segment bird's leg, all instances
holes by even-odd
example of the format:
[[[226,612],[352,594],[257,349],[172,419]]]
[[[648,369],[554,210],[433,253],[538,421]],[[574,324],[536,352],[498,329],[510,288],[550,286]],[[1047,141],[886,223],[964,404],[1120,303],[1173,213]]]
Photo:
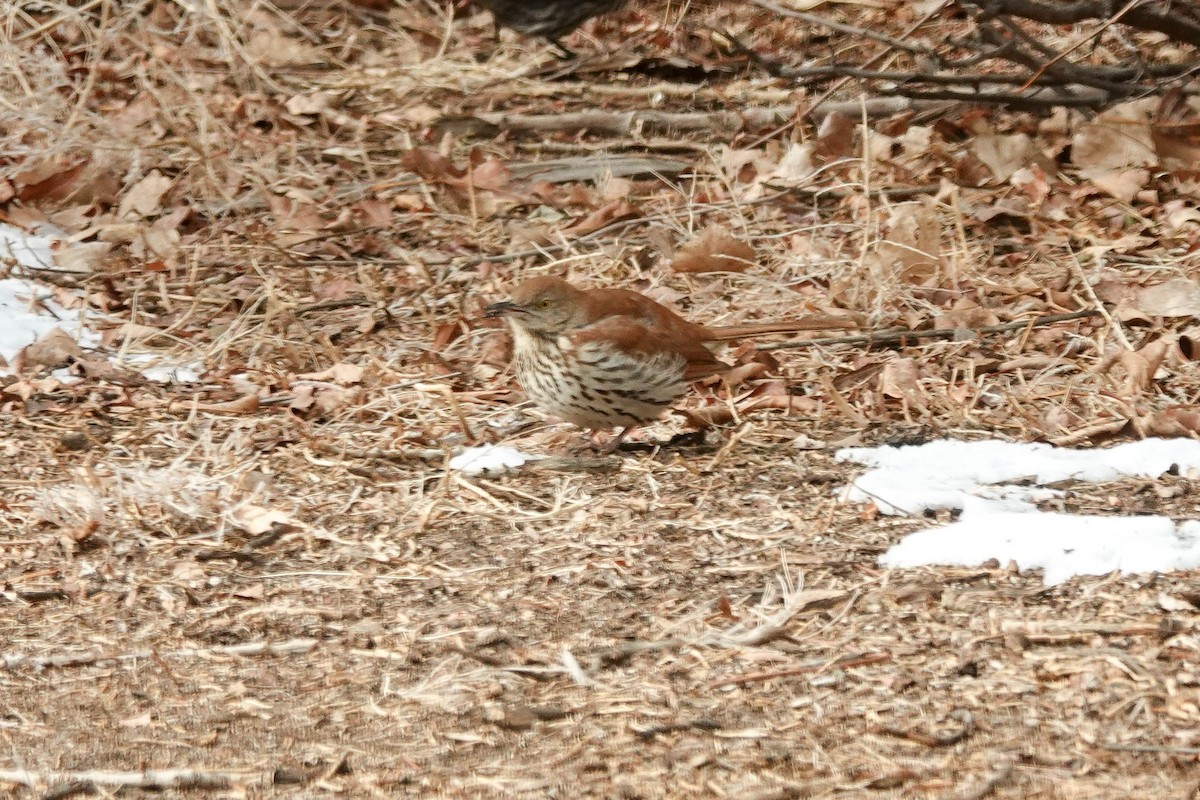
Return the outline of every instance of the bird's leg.
[[[636,425],[630,425],[624,427],[606,444],[601,452],[605,454],[610,454],[616,451],[621,443],[627,435],[637,427]]]
[[[601,441],[603,431],[596,429],[590,430],[584,443],[577,446],[576,451],[590,450],[600,455],[609,455],[615,452],[628,433],[638,426],[631,425],[623,428],[606,442]]]
[[[564,61],[570,60],[576,58],[576,54],[571,50],[561,43],[560,39],[556,37],[554,38],[548,38],[548,41],[560,51],[555,55],[559,60]]]

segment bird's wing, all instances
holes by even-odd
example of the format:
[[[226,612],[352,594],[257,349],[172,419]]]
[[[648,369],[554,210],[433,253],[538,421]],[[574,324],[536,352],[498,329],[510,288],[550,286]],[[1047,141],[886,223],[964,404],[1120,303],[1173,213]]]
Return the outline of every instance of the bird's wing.
[[[581,350],[609,350],[616,358],[621,354],[631,354],[649,361],[658,361],[667,370],[675,373],[672,377],[676,380],[693,381],[721,373],[729,369],[728,365],[716,358],[700,340],[683,332],[649,325],[635,318],[624,316],[607,316],[594,323],[570,332],[568,338],[574,347]]]
[[[707,329],[685,319],[672,310],[652,299],[631,290],[619,288],[589,290],[589,294],[594,301],[590,306],[588,314],[588,323],[597,323],[609,317],[628,318],[668,334],[672,333],[702,340],[709,338]]]

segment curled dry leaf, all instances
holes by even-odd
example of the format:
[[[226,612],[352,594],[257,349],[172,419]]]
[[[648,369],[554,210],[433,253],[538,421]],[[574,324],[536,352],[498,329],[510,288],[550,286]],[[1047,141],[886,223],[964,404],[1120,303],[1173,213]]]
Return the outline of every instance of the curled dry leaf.
[[[711,226],[704,229],[680,246],[670,264],[671,269],[676,272],[687,273],[728,272],[742,272],[755,263],[755,251],[749,244],[733,236],[727,229],[717,226]]]
[[[36,341],[23,349],[16,357],[16,368],[18,372],[33,367],[43,367],[49,369],[55,369],[83,359],[85,353],[75,340],[61,329],[54,328]]]
[[[315,116],[334,106],[334,100],[339,98],[339,94],[327,91],[316,91],[307,93],[294,95],[285,102],[285,107],[290,114]]]
[[[457,184],[464,174],[462,170],[456,168],[448,158],[428,148],[414,148],[403,155],[400,160],[401,167],[414,173],[427,180],[433,180]]]
[[[28,203],[38,200],[55,201],[69,200],[79,204],[99,203],[114,204],[121,186],[121,176],[129,170],[129,155],[111,150],[96,149],[85,159],[68,161],[65,157],[51,159],[33,164],[23,171],[10,176],[21,200]]]
[[[856,128],[860,122],[836,111],[825,116],[817,132],[816,147],[812,153],[812,160],[823,164],[851,156],[854,152]],[[807,172],[803,177],[811,175],[812,167],[809,163]]]
[[[1177,355],[1185,361],[1196,361],[1200,360],[1200,328],[1192,327],[1180,332],[1177,339]]]
[[[733,387],[752,379],[766,376],[767,370],[763,364],[751,362],[730,369],[723,377],[726,382]]]
[[[1178,87],[1173,87],[1164,94],[1155,115],[1151,130],[1152,139],[1157,153],[1168,168],[1180,167],[1193,170],[1200,161],[1200,108],[1194,98],[1190,98]]]
[[[314,396],[314,407],[324,415],[329,416],[358,401],[361,395],[361,391],[345,389],[338,387],[323,387],[318,389]]]
[[[1108,374],[1118,365],[1126,372],[1121,391],[1127,396],[1139,394],[1149,388],[1156,374],[1173,342],[1165,337],[1156,340],[1135,352],[1124,350],[1103,359],[1097,366],[1097,371],[1103,374]]]
[[[880,375],[880,390],[884,396],[915,403],[920,400],[922,393],[919,381],[919,369],[916,361],[912,358],[904,357],[893,359],[884,365]]]
[[[1035,207],[1041,207],[1050,193],[1051,188],[1045,173],[1037,164],[1014,171],[1008,180],[1012,185],[1023,193],[1028,201]]]
[[[1166,438],[1194,436],[1200,434],[1200,409],[1190,406],[1177,406],[1165,409],[1160,412],[1152,414],[1142,420],[1142,426],[1147,434]]]
[[[221,403],[198,403],[190,401],[180,401],[169,403],[168,410],[172,413],[185,413],[194,412],[220,414],[252,414],[259,408],[259,398],[255,395],[246,395],[237,399]]]
[[[774,170],[766,176],[766,182],[775,185],[798,186],[804,184],[812,175],[815,169],[813,162],[814,145],[807,143],[805,144],[792,144],[776,166]]]
[[[626,199],[622,198],[610,202],[599,208],[566,229],[570,233],[574,235],[585,235],[617,222],[641,217],[641,212]]]
[[[1162,205],[1163,220],[1172,233],[1178,234],[1189,229],[1194,229],[1200,225],[1200,210],[1193,205],[1190,200],[1170,200]]]

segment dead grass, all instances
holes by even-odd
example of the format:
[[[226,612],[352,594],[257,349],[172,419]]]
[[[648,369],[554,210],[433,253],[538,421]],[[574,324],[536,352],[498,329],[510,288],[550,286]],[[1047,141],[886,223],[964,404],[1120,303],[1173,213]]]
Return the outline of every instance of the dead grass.
[[[644,9],[598,24],[601,40],[636,43],[563,77],[533,42],[511,40],[483,59],[484,17],[450,22],[441,7],[407,3],[380,15],[354,5],[113,3],[4,10],[7,29],[35,32],[0,45],[1,167],[24,198],[5,207],[18,223],[45,215],[84,242],[111,245],[89,274],[44,274],[47,286],[84,293],[110,350],[148,350],[207,370],[189,387],[93,377],[69,386],[32,371],[4,387],[0,417],[0,737],[0,785],[26,769],[49,778],[33,788],[7,783],[11,797],[67,796],[59,771],[193,769],[236,780],[212,796],[1052,798],[1193,797],[1200,705],[1193,576],[1104,576],[1052,587],[1006,567],[882,571],[875,557],[922,520],[889,520],[833,500],[853,472],[831,459],[837,443],[939,435],[1068,438],[1101,423],[1153,431],[1159,413],[1197,397],[1195,366],[1181,354],[1116,362],[1118,328],[1137,352],[1177,332],[1171,321],[1085,320],[1000,335],[873,348],[830,344],[772,351],[774,378],[689,401],[694,410],[730,409],[731,424],[702,448],[624,455],[618,472],[530,472],[468,479],[428,456],[471,441],[507,441],[536,453],[559,450],[565,434],[513,392],[499,331],[478,320],[480,307],[524,275],[550,273],[644,289],[713,324],[824,312],[856,314],[873,328],[964,328],[1117,302],[1108,292],[1197,274],[1193,228],[1169,225],[1162,205],[1195,193],[1186,179],[1162,175],[1152,202],[1073,190],[1071,171],[1051,191],[1071,203],[1066,217],[989,215],[1015,194],[1008,184],[949,190],[946,179],[974,136],[954,114],[941,120],[963,137],[931,146],[896,129],[805,171],[800,148],[830,144],[803,124],[764,144],[759,134],[589,136],[584,133],[445,135],[445,118],[658,110],[707,113],[790,102],[790,94]],[[599,153],[667,154],[690,167],[677,177],[603,175],[577,184],[534,185],[503,173],[526,162]],[[746,274],[682,276],[667,269],[675,248],[711,224],[754,244],[758,264]],[[1162,497],[1131,482],[1080,500],[1120,511],[1196,516],[1189,488]],[[629,64],[674,46],[713,70],[706,86],[662,79]],[[746,8],[710,6],[693,13],[767,35],[809,36]],[[996,128],[1062,140],[1022,115],[996,115]],[[632,225],[604,227],[623,197],[641,214]],[[673,416],[646,431],[661,440],[684,426]],[[172,180],[156,199],[144,180],[156,170]],[[813,451],[792,446],[802,436],[830,443]],[[755,406],[790,397],[790,413]],[[879,190],[931,186],[899,199]]]

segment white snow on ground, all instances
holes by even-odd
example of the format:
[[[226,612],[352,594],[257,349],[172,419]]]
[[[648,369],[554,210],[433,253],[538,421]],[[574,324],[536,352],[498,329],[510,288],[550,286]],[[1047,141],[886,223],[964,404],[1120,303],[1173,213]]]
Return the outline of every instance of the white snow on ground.
[[[78,340],[83,333],[76,313],[68,311],[48,298],[51,290],[32,281],[19,278],[0,279],[0,357],[10,364],[21,350],[57,327]],[[50,226],[42,226],[37,233],[29,233],[5,223],[0,223],[0,261],[27,267],[54,267],[52,244],[63,233]]]
[[[159,383],[192,383],[199,382],[204,369],[203,365],[198,363],[182,364],[173,364],[162,360],[158,355],[150,353],[126,353],[120,363],[127,368],[137,370],[147,379]]]
[[[458,455],[453,457],[449,463],[450,468],[472,475],[484,472],[505,471],[510,468],[519,467],[529,460],[528,456],[513,448],[504,446],[484,445],[479,447],[468,448]]]
[[[1128,477],[1156,478],[1174,467],[1184,476],[1200,475],[1200,442],[1188,439],[1149,439],[1105,449],[1072,450],[1039,443],[937,441],[918,446],[844,449],[835,457],[872,467],[843,492],[845,502],[873,502],[884,514],[916,516],[928,509],[963,509],[956,523],[912,533],[882,556],[879,563],[889,567],[910,567],[934,564],[976,566],[994,558],[1002,563],[1015,562],[1022,569],[1043,568],[1047,584],[1059,583],[1075,575],[1121,572],[1159,572],[1200,567],[1200,522],[1189,520],[1180,523],[1162,516],[1100,516],[1041,512],[1034,504],[1062,493],[1044,485],[1065,480],[1096,483]]]
[[[60,328],[85,348],[97,347],[100,341],[99,336],[82,326],[79,313],[67,310],[49,298],[52,289],[21,277],[0,280],[0,356],[10,365],[20,351],[56,328]],[[14,273],[20,274],[21,267],[54,269],[53,243],[67,235],[50,225],[42,225],[32,233],[0,221],[0,262],[17,264]],[[114,359],[114,363],[136,370],[143,364],[154,363],[141,369],[143,376],[157,382],[192,382],[198,380],[202,367],[195,365],[172,365],[151,354],[128,354],[123,361]],[[78,378],[62,370],[56,370],[55,375],[65,382],[72,382]],[[8,370],[0,365],[0,374],[9,374]]]

